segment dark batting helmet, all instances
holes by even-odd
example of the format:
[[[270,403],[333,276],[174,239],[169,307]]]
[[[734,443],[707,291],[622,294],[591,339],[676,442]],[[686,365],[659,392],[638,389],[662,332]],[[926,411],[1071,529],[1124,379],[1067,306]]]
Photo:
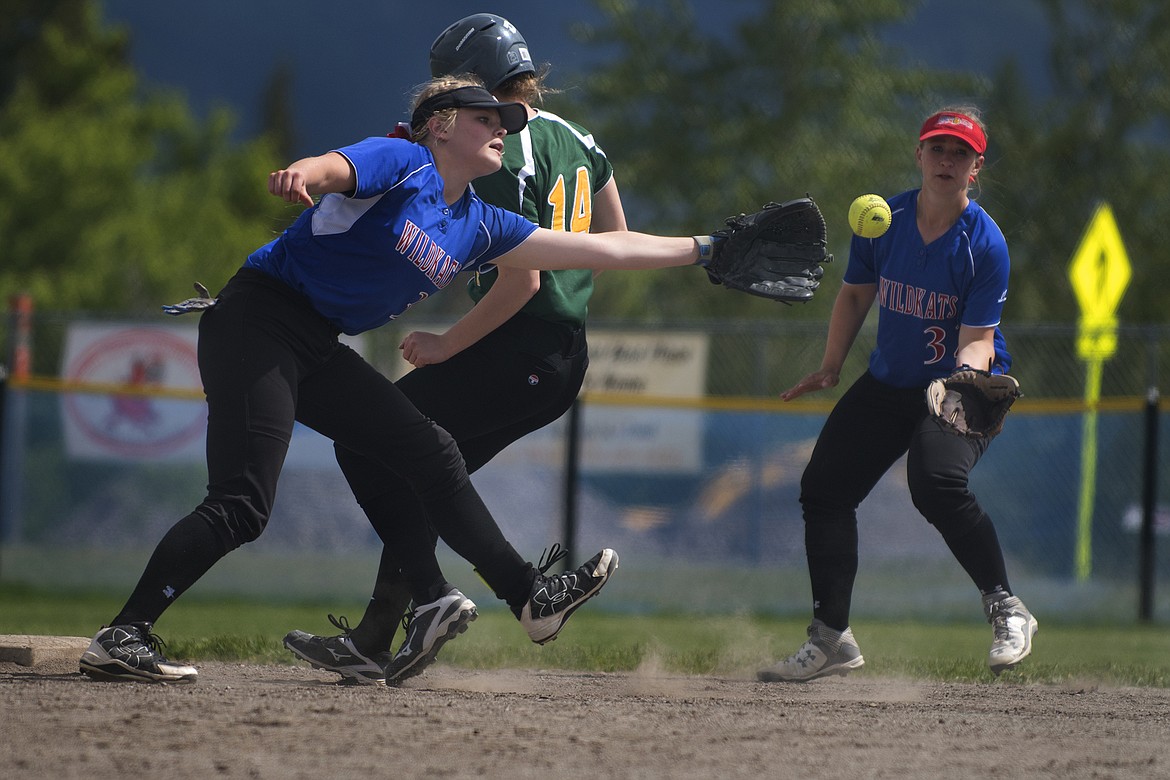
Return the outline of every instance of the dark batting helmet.
[[[430,52],[430,65],[432,76],[472,73],[482,79],[489,90],[494,90],[507,79],[522,73],[536,72],[526,42],[517,29],[507,20],[495,14],[480,13],[465,17],[448,27],[433,43]]]

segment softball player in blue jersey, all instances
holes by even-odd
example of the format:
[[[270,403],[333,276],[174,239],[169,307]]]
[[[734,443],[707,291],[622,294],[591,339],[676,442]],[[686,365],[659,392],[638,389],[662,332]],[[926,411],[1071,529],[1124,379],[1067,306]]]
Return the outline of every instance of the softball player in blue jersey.
[[[271,194],[309,207],[286,232],[255,252],[200,317],[198,355],[208,406],[208,493],[198,507],[164,534],[121,612],[96,635],[79,662],[82,672],[103,680],[194,681],[197,669],[165,659],[152,625],[168,607],[229,551],[258,537],[266,525],[295,420],[301,422],[343,446],[371,458],[408,481],[430,518],[476,518],[482,523],[495,523],[468,478],[465,463],[451,435],[420,413],[394,384],[338,340],[339,333],[356,334],[383,324],[452,282],[458,272],[496,265],[529,269],[634,269],[694,265],[700,258],[695,237],[661,237],[635,233],[568,233],[539,228],[521,216],[486,204],[471,191],[471,181],[500,169],[505,134],[523,130],[528,116],[523,105],[499,102],[473,77],[434,79],[419,90],[412,114],[413,140],[375,138],[297,162],[268,176]],[[555,623],[604,582],[618,562],[615,552],[604,550],[582,581],[571,575],[535,578],[521,624]],[[453,588],[428,606],[422,653],[440,636],[464,626],[474,608]],[[498,592],[510,592],[511,582],[488,582]],[[529,574],[523,565],[510,574],[519,579]]]
[[[1037,622],[1011,590],[995,527],[969,488],[968,476],[987,448],[987,441],[953,435],[928,416],[924,393],[929,382],[965,365],[1005,374],[1012,362],[998,325],[1008,289],[1009,261],[1005,239],[995,222],[968,194],[984,163],[987,135],[975,109],[963,106],[934,113],[922,125],[915,154],[923,186],[890,199],[892,219],[889,231],[877,239],[853,238],[848,266],[831,317],[821,368],[781,395],[785,401],[838,384],[843,363],[871,307],[878,305],[877,342],[866,371],[842,396],[824,425],[800,484],[806,548],[813,601],[813,617],[807,640],[795,654],[758,673],[764,681],[805,681],[829,675],[844,675],[865,663],[849,625],[851,598],[858,562],[857,508],[887,470],[903,455],[907,455],[907,480],[914,505],[937,530],[979,590],[994,635],[988,662],[995,674],[1020,662],[1030,653]]]
[[[403,356],[417,367],[396,383],[416,407],[454,437],[471,474],[521,437],[563,416],[578,395],[588,363],[585,323],[594,277],[590,270],[527,271],[504,267],[474,276],[468,288],[477,305],[445,333],[410,332],[402,342]],[[538,225],[556,230],[607,231],[627,228],[610,161],[583,127],[533,106],[547,89],[520,32],[508,20],[493,14],[474,14],[453,23],[436,38],[429,53],[432,75],[472,72],[501,100],[526,105],[530,122],[520,133],[507,135],[502,170],[473,182],[476,193],[487,202],[521,214]],[[385,544],[372,594],[359,624],[328,616],[342,633],[324,637],[298,630],[288,632],[283,643],[296,656],[351,681],[370,684],[393,683],[422,672],[442,647],[444,636],[430,644],[430,653],[417,652],[426,637],[413,613],[399,652],[391,653],[391,643],[414,592],[436,591],[447,583],[435,557],[430,521],[408,483],[372,459],[338,446],[337,457],[353,492]],[[512,591],[498,594],[520,617],[538,572],[520,557],[495,524],[459,524],[459,518],[438,518],[474,567],[488,579],[511,583]],[[544,643],[557,634],[561,621],[534,627],[533,642]],[[528,567],[526,579],[509,575],[520,567]],[[585,578],[595,564],[589,561],[577,575]]]

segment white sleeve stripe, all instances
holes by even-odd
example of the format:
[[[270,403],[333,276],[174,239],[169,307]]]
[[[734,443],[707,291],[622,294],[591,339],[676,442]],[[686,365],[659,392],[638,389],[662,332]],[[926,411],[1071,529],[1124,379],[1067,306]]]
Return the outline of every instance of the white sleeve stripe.
[[[475,266],[479,258],[488,253],[492,245],[492,238],[491,234],[483,220],[479,220],[478,226],[480,230],[486,238],[487,242],[483,251],[478,254],[474,258],[470,258],[469,262],[465,266],[465,268]]]
[[[413,176],[431,166],[430,162],[412,171],[386,191],[370,198],[352,198],[336,193],[331,193],[321,199],[311,219],[311,231],[314,236],[336,235],[348,232],[358,220],[388,192],[400,186]]]
[[[598,147],[592,134],[583,134],[565,120],[557,115],[542,110],[538,115],[565,128],[587,148],[604,157],[606,156],[602,149]]]
[[[972,245],[971,239],[965,230],[960,233],[965,242],[965,249],[968,256],[970,272],[973,278],[975,275],[975,266],[973,254],[971,247]]]
[[[520,140],[524,162],[517,174],[517,213],[522,213],[525,194],[528,180],[536,174],[535,159],[530,129],[526,126],[520,136]]]

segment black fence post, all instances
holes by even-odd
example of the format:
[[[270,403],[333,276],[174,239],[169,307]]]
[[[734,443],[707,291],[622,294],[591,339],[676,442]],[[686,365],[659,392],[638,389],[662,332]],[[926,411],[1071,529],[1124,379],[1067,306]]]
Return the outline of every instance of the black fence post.
[[[1143,478],[1143,508],[1139,547],[1139,591],[1140,595],[1139,618],[1141,622],[1149,622],[1153,619],[1155,580],[1155,547],[1156,541],[1155,528],[1157,512],[1158,482],[1157,469],[1159,429],[1159,390],[1155,387],[1150,387],[1147,394],[1145,421],[1145,444]]]

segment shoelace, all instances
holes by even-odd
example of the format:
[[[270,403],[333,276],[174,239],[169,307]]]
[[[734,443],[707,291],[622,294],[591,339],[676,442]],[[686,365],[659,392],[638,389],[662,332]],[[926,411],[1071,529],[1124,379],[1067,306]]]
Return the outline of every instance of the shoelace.
[[[1000,611],[994,615],[992,622],[994,639],[998,641],[1008,641],[1010,638],[1010,629],[1008,623],[1008,619],[1011,613],[1004,611]]]
[[[568,556],[569,552],[567,549],[562,549],[559,542],[554,542],[551,548],[547,548],[543,551],[538,563],[538,570],[541,575],[546,574],[548,570],[556,563]]]
[[[416,609],[413,600],[408,606],[401,620],[401,625],[404,631],[408,633],[413,621],[413,616]]]
[[[347,637],[351,636],[352,630],[345,615],[338,618],[335,618],[331,613],[327,615],[329,621]]]
[[[160,657],[163,657],[163,650],[167,645],[158,635],[154,633],[150,624],[136,626],[141,641],[151,652]]]

